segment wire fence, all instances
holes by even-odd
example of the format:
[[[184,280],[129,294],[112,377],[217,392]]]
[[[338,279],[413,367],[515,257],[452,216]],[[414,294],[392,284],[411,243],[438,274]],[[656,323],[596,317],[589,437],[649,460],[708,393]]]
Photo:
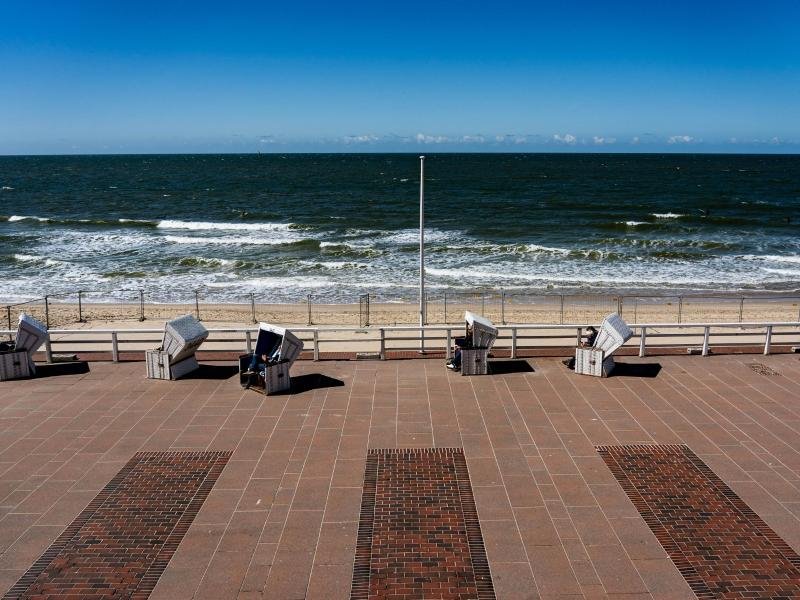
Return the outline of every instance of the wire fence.
[[[360,327],[412,324],[420,324],[419,303],[379,301],[366,291],[353,295],[353,302],[327,303],[324,298],[308,294],[291,303],[271,303],[266,295],[251,293],[235,297],[223,296],[214,290],[202,289],[192,290],[180,296],[180,301],[164,302],[144,289],[122,289],[110,291],[77,291],[72,293],[48,295],[0,307],[0,317],[9,330],[14,328],[19,314],[26,313],[54,328],[80,323],[160,321],[191,313],[202,321],[240,324],[267,321],[298,325],[352,325]],[[685,323],[690,322],[756,322],[800,320],[800,295],[635,295],[510,293],[503,290],[480,290],[476,291],[451,291],[427,294],[425,305],[425,325],[458,324],[466,310],[482,315],[499,324],[529,323],[562,324],[598,322],[609,313],[618,312],[629,322]]]

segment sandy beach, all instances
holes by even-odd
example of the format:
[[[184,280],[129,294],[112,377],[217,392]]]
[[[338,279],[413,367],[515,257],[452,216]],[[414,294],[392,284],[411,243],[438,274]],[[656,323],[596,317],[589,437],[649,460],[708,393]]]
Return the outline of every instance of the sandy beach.
[[[427,325],[459,324],[466,309],[486,316],[497,324],[584,324],[600,322],[606,314],[617,311],[630,323],[769,322],[800,320],[800,299],[757,299],[685,298],[681,301],[675,298],[618,301],[606,296],[564,300],[563,311],[560,296],[543,296],[535,303],[496,302],[456,303],[428,303]],[[338,326],[355,327],[413,325],[419,323],[419,306],[411,303],[374,303],[369,306],[369,320],[357,304],[312,304],[309,310],[308,304],[146,304],[114,303],[82,304],[79,312],[77,304],[49,303],[46,315],[44,303],[40,302],[11,308],[11,326],[15,324],[18,313],[23,311],[43,321],[49,318],[50,328],[97,328],[142,321],[157,327],[166,320],[185,314],[199,316],[202,321],[219,326],[225,324],[241,326],[259,321],[298,326]]]

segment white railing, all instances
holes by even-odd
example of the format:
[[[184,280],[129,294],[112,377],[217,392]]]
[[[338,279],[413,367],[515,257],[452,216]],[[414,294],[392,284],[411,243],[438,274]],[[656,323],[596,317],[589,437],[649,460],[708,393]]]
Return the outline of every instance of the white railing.
[[[763,345],[763,354],[768,354],[777,337],[784,339],[783,345],[800,344],[800,321],[789,322],[729,323],[651,323],[630,325],[635,334],[627,347],[638,347],[639,356],[645,356],[648,349],[684,347],[695,345],[698,353],[707,357],[712,345],[720,347]],[[462,334],[462,326],[388,326],[375,328],[331,327],[300,327],[290,329],[307,344],[311,344],[314,360],[319,360],[321,346],[348,344],[363,350],[370,348],[384,360],[390,351],[444,351],[449,359],[454,335]],[[161,341],[164,329],[156,328],[136,329],[50,329],[51,340],[45,344],[46,359],[51,362],[55,346],[64,351],[76,352],[76,348],[92,346],[84,352],[111,352],[113,361],[118,362],[122,346],[139,346],[133,351],[143,351],[142,346],[152,347]],[[497,326],[499,334],[495,348],[510,350],[510,357],[515,359],[520,350],[570,346],[580,342],[581,333],[589,324],[516,324]],[[212,328],[203,349],[252,352],[254,335],[258,329],[251,326],[238,328]],[[11,336],[14,331],[4,330],[0,335]],[[346,334],[370,337],[341,337]],[[227,348],[213,347],[227,344]]]

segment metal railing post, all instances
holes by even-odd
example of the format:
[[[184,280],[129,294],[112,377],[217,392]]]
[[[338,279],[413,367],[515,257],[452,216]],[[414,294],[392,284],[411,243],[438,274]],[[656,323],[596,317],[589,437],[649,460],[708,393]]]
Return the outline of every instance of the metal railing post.
[[[766,329],[765,343],[764,348],[763,354],[766,355],[770,354],[771,342],[773,329],[772,325],[768,325]]]
[[[380,347],[379,351],[381,360],[386,360],[385,331],[384,327],[379,329],[380,337]]]
[[[622,307],[623,305],[622,296],[618,296],[617,299],[617,313],[622,316]]]
[[[254,293],[252,292],[250,293],[251,307],[251,311],[252,321],[254,324],[257,323],[256,315],[255,302]]]
[[[246,348],[246,352],[251,355],[253,351],[252,346],[252,335],[250,331],[249,330],[245,332]]]
[[[50,328],[49,309],[49,299],[47,295],[44,296],[45,306],[45,323],[48,330]]]
[[[451,359],[452,349],[452,330],[448,328],[446,332],[446,359],[449,360]]]
[[[511,349],[511,354],[509,358],[516,359],[517,355],[517,328],[512,328]]]
[[[702,356],[708,356],[709,352],[709,347],[710,327],[705,325],[704,330],[704,337],[702,349]]]
[[[739,310],[739,323],[742,323],[743,319],[744,298],[743,295],[740,299]]]
[[[447,316],[447,293],[445,290],[444,295],[444,323],[446,324],[448,323]]]
[[[505,313],[505,292],[502,288],[501,291],[501,322],[504,326],[506,324]]]
[[[144,298],[144,290],[140,288],[139,292],[140,308],[140,316],[139,320],[142,321],[146,320],[145,319]]]
[[[560,293],[560,324],[564,325],[564,295]]]
[[[196,316],[197,320],[202,320],[200,319],[199,298],[199,290],[195,290],[195,308]]]
[[[646,326],[641,328],[640,338],[639,353],[639,357],[644,357],[646,353],[646,337],[647,333],[646,330]]]
[[[483,290],[481,293],[481,316],[485,316],[485,293]]]
[[[307,304],[308,316],[307,323],[309,326],[313,324],[312,321],[312,317],[311,300],[312,296],[311,294],[307,294]]]
[[[79,290],[77,294],[78,296],[78,322],[80,323],[84,323],[85,321],[83,317],[82,310],[82,294],[83,292]]]
[[[576,347],[580,347],[581,346],[582,336],[582,328],[578,326],[577,330],[576,341]]]
[[[679,295],[678,308],[678,324],[682,323],[682,317],[683,301],[683,297]]]
[[[12,330],[11,321],[11,306],[6,306],[7,320],[7,328],[10,332]],[[9,341],[13,341],[13,334],[9,332]]]
[[[111,336],[112,348],[112,362],[116,363],[119,362],[119,354],[118,341],[118,337],[116,332],[112,332]]]
[[[319,331],[315,329],[313,333],[313,349],[314,361],[319,361],[319,352],[320,354],[319,345]]]
[[[51,341],[48,337],[45,343],[46,362],[49,364],[53,364],[53,357]]]

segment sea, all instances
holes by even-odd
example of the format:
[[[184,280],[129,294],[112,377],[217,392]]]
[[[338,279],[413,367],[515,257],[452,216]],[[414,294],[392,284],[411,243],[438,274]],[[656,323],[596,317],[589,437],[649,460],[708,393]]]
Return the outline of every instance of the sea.
[[[252,293],[262,302],[296,302],[312,294],[318,302],[354,302],[364,292],[381,302],[415,300],[419,273],[419,157],[415,154],[228,154],[212,155],[0,156],[0,300],[7,302],[84,290],[99,299],[120,297],[132,290],[144,289],[151,300],[182,302],[201,289],[205,298],[238,301]],[[509,293],[711,293],[797,292],[800,288],[800,155],[620,154],[430,154],[425,159],[425,241],[427,290],[432,294],[504,289]]]

